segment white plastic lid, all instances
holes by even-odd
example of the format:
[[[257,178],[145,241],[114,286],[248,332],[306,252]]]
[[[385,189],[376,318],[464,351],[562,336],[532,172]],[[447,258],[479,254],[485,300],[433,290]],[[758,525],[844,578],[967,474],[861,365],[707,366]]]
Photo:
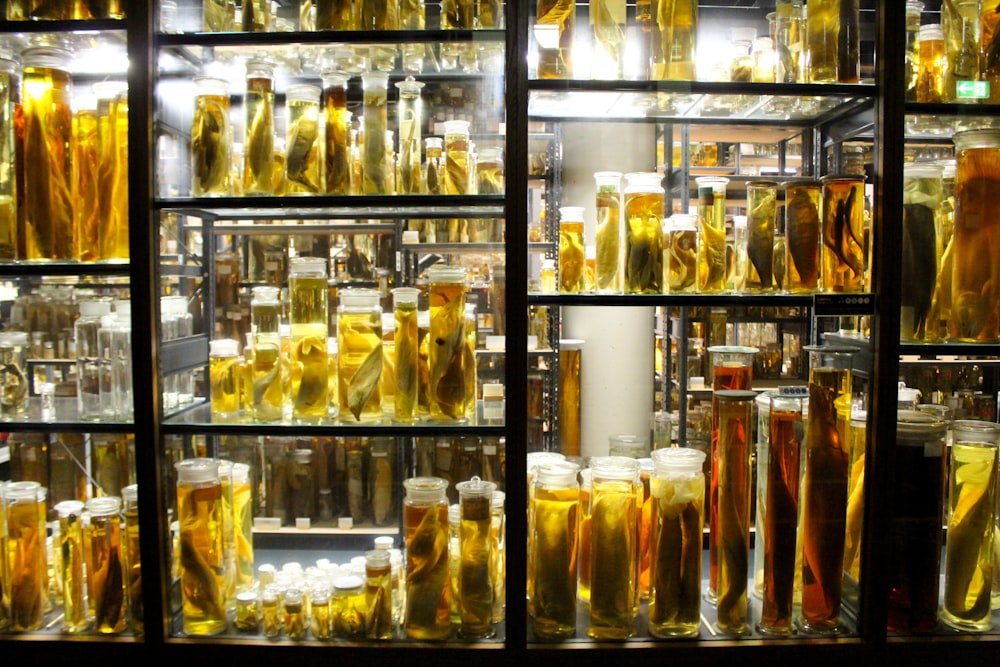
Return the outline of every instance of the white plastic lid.
[[[655,470],[659,472],[699,472],[703,470],[703,464],[706,457],[705,452],[691,448],[681,447],[668,447],[654,450],[651,454]]]
[[[65,500],[56,504],[54,508],[58,516],[62,518],[72,516],[79,516],[83,510],[85,505],[82,501],[76,500]]]
[[[79,302],[80,317],[102,317],[111,313],[111,301],[106,300],[87,300]]]
[[[561,487],[576,486],[578,482],[579,465],[573,462],[567,461],[555,461],[541,464],[535,468],[534,472],[536,484],[544,486],[556,486]]]
[[[403,236],[402,240],[404,244],[413,243],[419,243],[419,232],[414,230],[407,230],[403,232]]]
[[[445,135],[456,134],[461,134],[468,135],[470,123],[466,120],[450,120],[444,122]]]
[[[320,257],[295,257],[290,259],[289,268],[289,276],[304,275],[320,276],[326,277],[327,261]]]
[[[753,50],[773,50],[773,40],[769,37],[761,37],[754,40],[753,45]]]
[[[277,303],[279,300],[279,288],[271,286],[255,286],[252,290],[252,303]]]
[[[382,549],[387,550],[391,549],[394,543],[393,537],[389,536],[377,536],[374,540],[374,545],[376,549]]]
[[[918,37],[918,41],[944,41],[944,32],[941,24],[926,24],[920,26]]]
[[[574,206],[559,207],[560,222],[584,222],[584,207]]]
[[[232,339],[217,339],[210,341],[210,356],[229,357],[238,356],[239,345],[237,340]]]
[[[378,304],[380,296],[378,290],[370,288],[345,288],[339,291],[340,305],[347,307],[372,307]]]
[[[175,464],[178,482],[194,483],[215,482],[219,482],[218,461],[214,459],[202,458],[195,458],[180,461]]]
[[[560,339],[559,344],[561,350],[581,350],[585,342],[585,341],[581,339]]]
[[[731,38],[733,42],[741,42],[752,43],[755,39],[757,35],[757,31],[756,28],[750,27],[736,27],[731,29]]]
[[[446,498],[445,492],[448,485],[448,481],[441,478],[433,477],[417,477],[406,479],[403,483],[407,493],[407,498],[420,502],[436,502]]]
[[[121,498],[114,496],[103,496],[90,499],[87,503],[86,506],[91,515],[96,517],[105,516],[116,514],[121,510]]]
[[[483,400],[489,400],[504,399],[504,385],[495,383],[483,384]]]

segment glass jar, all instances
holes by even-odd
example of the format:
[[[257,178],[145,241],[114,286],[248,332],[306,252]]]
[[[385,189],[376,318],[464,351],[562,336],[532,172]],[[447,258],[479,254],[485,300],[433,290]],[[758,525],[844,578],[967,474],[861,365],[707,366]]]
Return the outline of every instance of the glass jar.
[[[38,482],[26,481],[15,481],[6,483],[3,489],[7,549],[4,554],[10,605],[10,630],[16,632],[40,630],[44,621],[44,610],[46,568],[44,511],[40,505],[39,494],[42,488]]]
[[[770,181],[754,181],[747,184],[747,256],[748,260],[745,289],[749,292],[766,292],[774,289],[773,262],[774,237],[777,212],[777,183]]]
[[[698,0],[682,0],[673,3],[657,3],[657,15],[650,20],[652,33],[650,59],[651,63],[650,78],[654,80],[696,81],[696,47],[698,35]]]
[[[203,0],[202,4],[203,8],[203,32],[233,32],[235,29],[236,5],[235,0]]]
[[[461,593],[459,603],[460,635],[469,638],[484,638],[494,636],[495,630],[492,623],[496,568],[491,556],[492,552],[491,501],[497,484],[481,480],[477,475],[470,479],[456,484],[459,497],[461,525],[460,530],[460,545],[461,565],[459,571],[459,589]]]
[[[20,78],[20,66],[14,59],[0,58],[0,141],[0,200],[0,260],[12,260],[18,257],[18,246],[23,239],[18,240],[16,191],[17,183],[17,164],[15,158],[15,132],[14,113],[21,101]]]
[[[806,16],[806,51],[810,83],[857,83],[859,79],[860,65],[859,5],[858,0],[812,0],[812,4],[807,5]]]
[[[293,419],[302,422],[317,422],[327,418],[329,410],[328,403],[328,377],[329,369],[327,351],[328,326],[326,259],[315,257],[297,257],[290,262],[289,275],[289,317],[291,340],[291,398]]]
[[[88,564],[91,569],[90,599],[93,603],[94,631],[103,634],[121,633],[126,628],[126,603],[122,554],[120,510],[121,498],[112,496],[105,496],[89,500],[86,505],[90,515],[89,545],[90,557]]]
[[[425,84],[416,80],[412,77],[408,77],[404,80],[395,84],[399,91],[399,99],[397,105],[397,122],[399,146],[397,163],[399,176],[396,190],[401,194],[414,194],[424,191],[421,179],[421,156],[422,146],[421,129],[423,121],[423,107],[420,95]]]
[[[904,183],[903,210],[903,242],[901,262],[901,284],[906,286],[901,295],[900,340],[934,342],[937,337],[936,315],[932,314],[941,261],[938,241],[939,211],[943,201],[943,166],[935,164],[906,163],[903,172]]]
[[[536,22],[533,27],[533,34],[538,53],[537,70],[537,79],[553,78],[572,78],[573,72],[572,53],[574,44],[576,0],[537,0]]]
[[[136,632],[142,632],[144,620],[142,589],[142,579],[141,558],[139,537],[138,496],[138,487],[135,483],[122,488],[121,493],[123,517],[123,570],[125,574],[125,581],[126,599],[131,628]]]
[[[774,37],[778,53],[776,72],[776,81],[780,83],[799,83],[805,81],[803,69],[805,61],[803,53],[804,22],[803,13],[803,3],[799,0],[776,0]]]
[[[1000,213],[991,201],[1000,183],[1000,171],[994,171],[996,162],[1000,157],[1000,130],[983,129],[956,132],[953,138],[956,151],[956,168],[954,205],[955,213],[953,237],[951,247],[952,266],[951,311],[948,327],[949,341],[991,343],[1000,341],[1000,314],[997,306],[1000,299],[1000,285],[992,278],[1000,269],[997,265],[1000,260],[990,249],[1000,224]]]
[[[906,102],[916,102],[920,65],[919,42],[919,36],[921,24],[921,16],[925,4],[920,0],[906,0],[905,19],[905,38],[904,55],[905,59],[904,74],[906,78],[905,97]]]
[[[364,139],[362,147],[362,174],[363,182],[361,190],[363,194],[390,194],[388,187],[389,177],[386,157],[387,149],[385,139],[388,128],[387,111],[387,93],[388,77],[386,73],[381,71],[369,71],[362,76],[363,92],[363,109]]]
[[[96,186],[99,193],[97,197],[97,226],[92,231],[97,233],[97,246],[88,248],[87,242],[91,239],[77,238],[77,254],[82,261],[81,252],[91,253],[95,252],[100,260],[127,260],[129,256],[128,239],[128,111],[127,86],[125,82],[108,81],[95,84],[93,88],[96,97],[97,147],[97,163]]]
[[[225,631],[227,624],[224,575],[225,571],[222,525],[222,491],[218,460],[197,458],[184,460],[176,463],[177,481],[177,505],[180,530],[180,573],[182,600],[183,630],[187,635],[214,635]]]
[[[280,421],[284,404],[288,395],[285,386],[287,381],[281,346],[280,323],[282,309],[278,288],[267,286],[258,286],[253,288],[251,307],[253,349],[252,354],[253,382],[251,394],[253,399],[253,412],[255,421],[264,423]]]
[[[469,129],[469,122],[464,120],[445,121],[444,152],[444,168],[442,190],[442,194],[475,194],[475,181],[471,179],[473,175],[469,145],[470,140]]]
[[[225,80],[211,77],[196,77],[194,81],[196,89],[194,114],[191,137],[192,185],[191,192],[193,196],[229,196],[231,191],[230,176],[232,169],[232,136],[229,117],[230,111],[229,84]]]
[[[378,290],[362,288],[347,288],[340,291],[340,303],[338,310],[337,372],[339,385],[340,417],[342,421],[372,422],[382,419],[381,396],[381,379],[383,368],[382,310]]]
[[[418,477],[404,480],[406,495],[403,502],[403,525],[406,547],[404,632],[408,638],[420,640],[445,639],[451,634],[451,627],[448,597],[444,589],[448,584],[448,503],[446,492],[448,481],[434,477]]]
[[[559,293],[569,294],[582,292],[584,288],[584,273],[585,261],[583,208],[570,206],[559,208]]]
[[[590,550],[590,611],[587,635],[595,639],[623,639],[631,636],[635,633],[634,623],[639,602],[638,567],[638,528],[640,491],[637,460],[630,457],[592,457],[590,464],[592,472]]]
[[[776,74],[776,55],[773,40],[769,37],[759,37],[754,41],[751,52],[753,62],[751,79],[753,82],[774,83]]]
[[[951,0],[947,3],[942,3],[941,18],[945,42],[944,87],[944,101],[949,102],[976,102],[971,98],[958,98],[957,89],[959,81],[971,81],[978,78],[980,70],[979,62],[980,54],[980,37],[979,0]]]
[[[366,611],[366,601],[365,582],[363,577],[352,574],[345,576],[340,576],[333,580],[333,589],[330,602],[334,637],[345,639],[362,639],[365,635]]]
[[[27,375],[27,353],[29,344],[27,332],[8,331],[0,333],[0,418],[10,419],[23,415],[27,409],[30,379]]]
[[[273,87],[274,63],[264,58],[252,58],[246,62],[246,91],[244,99],[244,114],[245,129],[243,147],[244,152],[243,191],[244,195],[274,195],[274,91]],[[247,4],[253,0],[247,0],[243,4]]]
[[[357,29],[357,22],[352,3],[341,0],[316,0],[316,15],[315,24],[317,30],[352,30]]]
[[[317,194],[320,190],[320,151],[319,114],[321,91],[320,87],[307,84],[290,85],[286,90],[286,147],[284,164],[285,170],[286,194]]]
[[[70,52],[56,47],[39,46],[25,49],[22,53],[23,73],[21,92],[24,134],[22,151],[26,174],[45,172],[46,178],[25,178],[22,187],[23,227],[27,260],[51,260],[70,261],[75,259],[73,221],[75,204],[72,196],[74,169],[71,147],[73,143],[72,130]]]
[[[676,294],[696,292],[698,284],[698,237],[697,216],[686,214],[675,214],[669,218],[664,230],[663,269],[663,283],[664,293]]]
[[[287,499],[287,514],[292,521],[301,518],[316,518],[316,495],[317,491],[315,475],[313,464],[313,452],[309,449],[295,449],[290,454],[286,469]]]
[[[466,342],[464,313],[465,309],[465,290],[466,270],[459,266],[436,265],[428,269],[430,318],[430,329],[428,343],[430,416],[432,420],[445,421],[460,421],[465,419],[466,395],[464,363]]]
[[[785,245],[786,251],[784,288],[787,293],[810,293],[816,291],[818,285],[820,261],[820,211],[822,188],[820,181],[809,181],[805,182],[787,182],[782,185],[785,192]]]
[[[864,242],[864,178],[859,176],[832,175],[822,178],[822,194],[823,224],[821,254],[822,270],[820,280],[822,291],[829,293],[837,292],[848,293],[864,291],[866,269],[868,265],[867,257],[870,250]]]
[[[590,9],[590,21],[592,28],[592,43],[593,57],[591,67],[591,78],[596,79],[621,80],[625,78],[626,14],[626,0],[597,0]]]
[[[704,453],[695,449],[675,447],[655,450],[652,454],[654,469],[650,484],[653,507],[650,537],[650,580],[649,631],[652,636],[661,638],[697,636],[700,627],[702,554],[701,545],[704,519],[705,479],[703,471]]]
[[[265,32],[273,29],[272,25],[274,18],[272,15],[272,2],[269,0],[242,0],[241,5],[241,28],[243,32]]]
[[[351,192],[350,142],[351,114],[347,109],[347,76],[338,72],[324,72],[322,78],[322,102],[325,131],[323,135],[322,152],[323,191],[327,194],[345,195]]]
[[[392,579],[392,571],[389,550],[374,549],[365,552],[365,569],[366,629],[367,639],[384,640],[393,638]]]
[[[581,396],[582,350],[585,341],[577,339],[560,339],[559,344],[559,444],[560,452],[566,456],[579,456],[581,451],[581,425],[582,413]]]
[[[78,500],[64,500],[55,505],[54,510],[58,516],[59,530],[57,538],[57,546],[60,554],[59,565],[61,569],[63,620],[62,628],[65,633],[78,633],[87,629],[90,624],[86,610],[84,571],[83,534],[82,528],[84,503]]]
[[[698,291],[705,293],[721,292],[725,289],[727,272],[726,223],[725,217],[727,177],[698,177],[696,181],[698,188],[698,243]]]
[[[918,40],[918,72],[916,96],[916,101],[923,103],[941,103],[944,99],[945,36],[941,24],[926,24],[920,26]]]
[[[650,450],[648,439],[643,436],[631,434],[613,434],[608,436],[608,456],[618,456],[639,459],[649,456]]]
[[[621,172],[604,171],[594,173],[596,192],[596,230],[595,234],[596,246],[595,274],[596,288],[599,293],[621,293],[622,289],[622,237],[623,231],[621,209],[622,203]]]
[[[219,421],[230,421],[239,417],[240,383],[238,341],[231,339],[218,339],[210,342],[209,362],[210,384],[210,403],[212,418]]]
[[[415,419],[417,410],[419,338],[417,316],[418,298],[420,293],[418,289],[405,287],[392,289],[394,308],[395,336],[395,375],[394,420],[402,423],[411,422]]]
[[[477,194],[503,194],[505,190],[505,183],[503,153],[503,149],[499,147],[484,147],[479,150],[476,162],[476,168]],[[502,242],[502,236],[494,234],[489,238],[481,240],[490,242]]]
[[[654,172],[634,172],[625,175],[626,185],[624,192],[625,229],[624,256],[624,291],[628,294],[640,294],[657,293],[661,292],[662,265],[662,235],[664,208],[664,190],[661,184],[661,176]]]

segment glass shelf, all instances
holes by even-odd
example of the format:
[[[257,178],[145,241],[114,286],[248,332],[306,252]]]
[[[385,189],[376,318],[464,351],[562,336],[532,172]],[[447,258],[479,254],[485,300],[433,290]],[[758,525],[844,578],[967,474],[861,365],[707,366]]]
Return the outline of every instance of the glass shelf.
[[[0,278],[10,278],[55,276],[66,277],[79,277],[82,281],[89,277],[128,277],[130,273],[130,266],[127,261],[111,262],[77,262],[43,261],[32,262],[24,261],[6,261],[0,263]]]
[[[160,209],[179,214],[216,220],[318,220],[437,218],[495,218],[505,216],[504,195],[466,195],[444,196],[418,195],[350,196],[174,198],[158,199],[155,205]],[[302,233],[302,225],[295,225],[294,233]],[[271,228],[265,233],[277,233]]]
[[[44,410],[41,397],[30,397],[24,414],[15,418],[5,418],[0,421],[0,432],[35,432],[56,433],[60,432],[79,433],[133,433],[135,429],[134,423],[126,421],[110,421],[84,420],[80,418],[76,398],[55,397],[50,410]]]

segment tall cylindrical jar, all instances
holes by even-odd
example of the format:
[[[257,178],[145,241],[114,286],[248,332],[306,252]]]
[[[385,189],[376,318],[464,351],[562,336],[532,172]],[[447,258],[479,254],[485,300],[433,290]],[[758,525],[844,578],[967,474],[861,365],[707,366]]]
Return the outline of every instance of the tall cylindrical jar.
[[[408,76],[404,81],[395,83],[400,93],[397,105],[397,127],[399,146],[397,162],[399,175],[397,190],[400,194],[414,194],[422,191],[421,167],[422,163],[421,155],[423,143],[421,136],[421,130],[423,119],[423,110],[421,96],[421,91],[425,84]]]
[[[95,84],[98,158],[96,179],[98,211],[98,257],[102,260],[125,260],[129,257],[128,240],[128,117],[127,84],[123,82],[108,81]],[[78,251],[84,252],[83,239],[78,239]],[[78,234],[84,230],[77,230]]]
[[[57,544],[60,556],[59,562],[61,569],[63,618],[63,631],[71,633],[78,633],[90,627],[86,608],[84,569],[83,536],[82,526],[84,503],[78,500],[66,500],[58,503],[54,509],[58,516],[59,528]]]
[[[362,76],[363,94],[363,110],[364,138],[362,158],[362,177],[363,181],[361,190],[362,194],[390,194],[387,185],[389,181],[385,136],[388,129],[387,110],[387,88],[388,82],[387,73],[380,71],[369,71]]]
[[[970,102],[975,100],[958,97],[957,92],[958,81],[974,81],[979,77],[980,39],[979,0],[951,0],[946,3],[942,3],[941,18],[945,42],[944,86],[944,101],[949,102]]]
[[[210,342],[209,362],[210,378],[210,406],[213,419],[220,421],[230,421],[238,417],[239,411],[240,383],[238,341],[231,339],[218,339]]]
[[[408,638],[421,640],[438,640],[447,638],[451,631],[449,592],[448,503],[446,492],[448,481],[434,477],[418,477],[404,480],[406,496],[403,502],[403,526],[405,541],[405,608],[403,629]]]
[[[901,284],[907,287],[901,291],[900,340],[935,341],[937,332],[936,322],[931,321],[933,304],[938,281],[940,258],[938,254],[938,212],[944,199],[942,173],[943,167],[937,164],[906,163],[903,170],[904,183],[902,231]]]
[[[246,93],[244,99],[244,133],[243,152],[244,156],[243,179],[243,194],[248,195],[274,195],[273,175],[274,171],[274,63],[264,58],[252,58],[246,62]]]
[[[568,206],[559,208],[559,292],[568,294],[577,293],[584,291],[585,256],[583,207]]]
[[[699,232],[698,245],[698,292],[709,293],[724,291],[726,285],[727,267],[726,225],[725,217],[726,193],[728,178],[722,177],[700,177],[696,180],[698,187],[698,226]]]
[[[481,480],[477,475],[470,479],[457,483],[456,488],[459,494],[460,514],[460,561],[458,589],[462,592],[458,605],[460,621],[460,633],[463,637],[480,638],[493,636],[495,631],[492,621],[496,571],[495,563],[492,558],[492,528],[491,505],[493,493],[496,489],[496,483]]]
[[[142,632],[144,627],[141,557],[140,552],[138,506],[138,487],[135,483],[122,488],[123,534],[123,564],[125,575],[126,597],[131,627],[135,632]]]
[[[791,293],[812,293],[818,288],[820,261],[820,218],[822,189],[820,181],[808,181],[804,182],[788,182],[783,184],[785,195],[785,248],[786,252],[784,290]]]
[[[73,223],[74,213],[73,190],[74,168],[72,153],[71,77],[68,68],[72,53],[55,47],[39,46],[26,49],[21,54],[23,65],[22,95],[23,135],[23,159],[26,177],[23,183],[23,226],[27,260],[75,260]],[[44,176],[27,178],[32,174]]]
[[[365,577],[367,629],[366,635],[368,639],[384,640],[393,638],[392,583],[392,570],[389,550],[374,549],[365,552]]]
[[[210,77],[197,77],[194,81],[196,90],[194,114],[191,137],[191,163],[192,185],[191,192],[193,196],[229,196],[231,188],[232,137],[230,123],[229,83],[222,79]]]
[[[560,452],[566,456],[579,456],[581,451],[581,427],[582,423],[581,402],[581,385],[583,339],[560,339],[559,344],[559,413],[558,428]]]
[[[45,528],[43,518],[44,512],[40,510],[39,499],[40,483],[31,481],[16,481],[7,483],[3,491],[4,508],[6,523],[5,575],[9,592],[10,612],[10,629],[15,632],[41,629],[44,619],[43,606],[46,573],[38,564],[45,562]]]
[[[270,0],[242,0],[241,5],[241,28],[243,32],[265,32],[273,28],[270,27],[274,19],[272,15],[272,4]]]
[[[775,38],[778,54],[775,81],[781,83],[799,83],[805,81],[803,69],[805,58],[803,51],[804,33],[803,2],[799,0],[776,0],[775,11]]]
[[[984,129],[957,132],[953,137],[956,153],[956,170],[954,203],[955,213],[953,237],[951,247],[952,276],[951,285],[951,313],[948,325],[948,339],[958,342],[994,343],[1000,340],[1000,313],[997,308],[1000,297],[1000,280],[993,278],[1000,274],[1000,248],[996,242],[1000,229],[1000,211],[994,204],[993,198],[1000,184],[1000,170],[996,166],[1000,157],[1000,130]]]
[[[572,52],[574,45],[575,20],[576,4],[575,0],[537,0],[536,22],[533,27],[533,35],[538,49],[537,78],[572,78],[573,74]]]
[[[916,101],[922,103],[939,103],[943,101],[945,96],[944,83],[945,85],[944,72],[946,55],[944,31],[941,24],[925,24],[920,26],[918,37],[918,72],[916,96]]]
[[[328,414],[328,379],[329,367],[327,354],[328,320],[326,259],[315,257],[298,257],[291,261],[289,270],[291,354],[291,395],[293,419],[304,422],[314,422],[324,420]]]
[[[231,32],[235,30],[236,4],[235,0],[203,0],[202,4],[203,8],[203,30],[206,32]]]
[[[442,184],[442,194],[475,194],[474,183],[471,178],[470,127],[469,121],[461,120],[445,121],[444,138],[444,164]]]
[[[283,358],[280,331],[280,323],[282,311],[278,288],[269,286],[258,286],[253,289],[251,305],[253,352],[252,356],[253,380],[251,393],[253,402],[254,420],[265,423],[279,421],[282,416],[283,407],[288,395],[286,391],[286,363]]]
[[[596,193],[595,209],[597,218],[595,235],[596,247],[595,278],[597,292],[602,293],[621,293],[622,289],[622,202],[622,172],[603,171],[594,173]]]
[[[705,477],[703,471],[704,452],[680,447],[657,449],[652,454],[654,469],[650,484],[650,490],[654,505],[651,527],[649,630],[653,637],[685,637],[696,636],[700,628],[701,598],[702,544],[705,492]]]
[[[676,214],[670,217],[665,227],[663,245],[663,279],[662,284],[664,293],[678,294],[696,292],[698,285],[698,235],[697,216],[686,214]]]
[[[994,44],[1000,33],[1000,13],[995,11],[996,7],[988,0],[979,2],[979,51],[980,55],[978,79],[986,81],[989,86],[989,96],[988,103],[993,104],[1000,102],[1000,60],[992,56],[995,52]]]
[[[177,505],[180,530],[180,574],[184,633],[191,635],[213,635],[225,631],[227,623],[224,577],[225,570],[222,523],[222,491],[218,460],[199,458],[177,462]]]
[[[806,7],[806,51],[809,81],[813,83],[858,83],[860,74],[859,0],[813,0]]]
[[[350,30],[357,29],[357,22],[353,3],[345,0],[316,0],[316,15],[315,24],[317,30]]]
[[[79,303],[80,315],[74,323],[74,334],[76,349],[77,402],[80,419],[96,420],[103,418],[100,396],[101,352],[98,333],[102,325],[102,318],[109,317],[111,310],[111,302],[107,300],[86,300]]]
[[[287,115],[286,130],[285,178],[287,194],[317,194],[320,190],[320,106],[321,88],[308,84],[298,84],[287,87],[285,101]]]
[[[662,234],[664,210],[664,191],[659,173],[653,172],[633,172],[625,175],[626,185],[624,192],[625,232],[624,237],[624,291],[628,294],[661,293],[662,263]]]
[[[0,260],[16,260],[19,245],[17,219],[17,187],[18,169],[15,146],[15,112],[21,102],[20,77],[20,66],[14,59],[0,58],[0,139],[2,143],[0,147],[0,202]]]
[[[638,461],[631,457],[592,457],[590,465],[592,476],[590,554],[591,577],[590,582],[590,610],[587,635],[595,639],[622,639],[632,636],[635,631],[634,624],[639,598],[638,517],[641,488],[638,475]]]
[[[594,0],[590,6],[589,17],[592,28],[593,61],[591,67],[591,79],[601,79],[622,80],[625,75],[626,23],[626,0]]]
[[[394,420],[401,422],[412,422],[417,415],[419,338],[418,317],[418,299],[420,292],[417,288],[400,287],[393,290],[395,330],[395,371]]]
[[[806,430],[806,458],[801,500],[803,571],[802,603],[800,624],[805,632],[812,634],[825,634],[839,631],[841,609],[844,549],[846,526],[849,452],[837,426],[837,405],[851,393],[852,360],[857,350],[850,347],[812,346],[805,348],[809,354],[809,413]]]
[[[821,250],[822,270],[820,281],[823,292],[863,292],[869,249],[864,241],[864,177],[849,175],[831,175],[822,178],[822,246]]]
[[[574,463],[560,462],[539,465],[535,468],[531,509],[529,513],[529,561],[532,565],[528,572],[528,611],[534,636],[544,639],[570,638],[576,630],[577,602],[580,491],[577,476],[580,467]]]
[[[765,292],[774,289],[773,260],[774,239],[777,209],[777,183],[770,181],[755,181],[747,184],[747,268],[745,289],[750,292]]]
[[[351,112],[347,110],[347,76],[338,72],[324,72],[322,80],[322,105],[325,130],[323,134],[322,155],[323,191],[327,194],[347,195],[351,192],[350,144]]]
[[[464,369],[465,347],[465,326],[464,315],[466,270],[459,266],[435,265],[428,270],[429,288],[430,328],[428,343],[430,416],[432,420],[456,421],[465,419],[466,394]]]
[[[941,614],[942,621],[949,627],[966,632],[983,632],[991,628],[991,604],[992,576],[998,467],[997,458],[1000,429],[996,423],[957,419],[952,425],[953,437],[948,475],[947,537],[945,550],[944,587]]]
[[[27,408],[31,379],[29,375],[27,366],[28,336],[26,332],[10,331],[0,333],[0,417],[9,418],[23,415]]]
[[[340,419],[344,421],[370,422],[380,420],[382,416],[380,387],[383,368],[382,313],[377,290],[363,288],[349,288],[340,291],[340,303],[338,307],[338,376],[340,407]]]
[[[917,102],[917,89],[919,74],[919,35],[924,4],[922,0],[906,0],[905,5],[904,69],[903,74],[905,78],[905,92],[904,99],[908,102]]]
[[[90,574],[94,620],[94,628],[98,633],[107,634],[122,632],[126,626],[125,606],[126,599],[124,581],[121,534],[121,498],[113,496],[106,496],[91,499],[86,505],[90,515]]]
[[[665,0],[656,0],[651,7],[651,24],[649,52],[650,62],[650,78],[655,80],[696,81],[696,49],[698,34],[698,0],[681,0],[677,2],[669,2]]]

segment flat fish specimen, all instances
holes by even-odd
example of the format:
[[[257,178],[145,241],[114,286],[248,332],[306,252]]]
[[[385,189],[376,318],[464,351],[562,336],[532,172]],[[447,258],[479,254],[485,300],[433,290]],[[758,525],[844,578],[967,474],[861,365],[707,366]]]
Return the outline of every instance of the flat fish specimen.
[[[854,207],[856,189],[852,188],[847,197],[836,202],[834,216],[832,222],[825,227],[823,241],[825,246],[834,252],[841,265],[849,267],[855,276],[860,276],[862,272],[858,259],[850,248],[852,240],[859,248],[863,246],[852,228],[851,212]]]
[[[750,213],[748,217],[748,235],[747,254],[750,261],[760,279],[760,287],[769,288],[773,281],[773,245],[775,210],[776,201],[774,196],[767,196]]]
[[[308,177],[307,170],[309,163],[309,157],[318,135],[318,123],[315,119],[303,117],[296,122],[292,131],[286,158],[286,170],[287,178],[305,188],[310,192],[314,193],[318,192],[318,185],[312,182]]]
[[[818,260],[818,248],[820,223],[818,210],[809,196],[804,190],[796,190],[790,201],[786,203],[787,246],[794,266],[803,286],[815,286],[818,276],[819,265]]]

